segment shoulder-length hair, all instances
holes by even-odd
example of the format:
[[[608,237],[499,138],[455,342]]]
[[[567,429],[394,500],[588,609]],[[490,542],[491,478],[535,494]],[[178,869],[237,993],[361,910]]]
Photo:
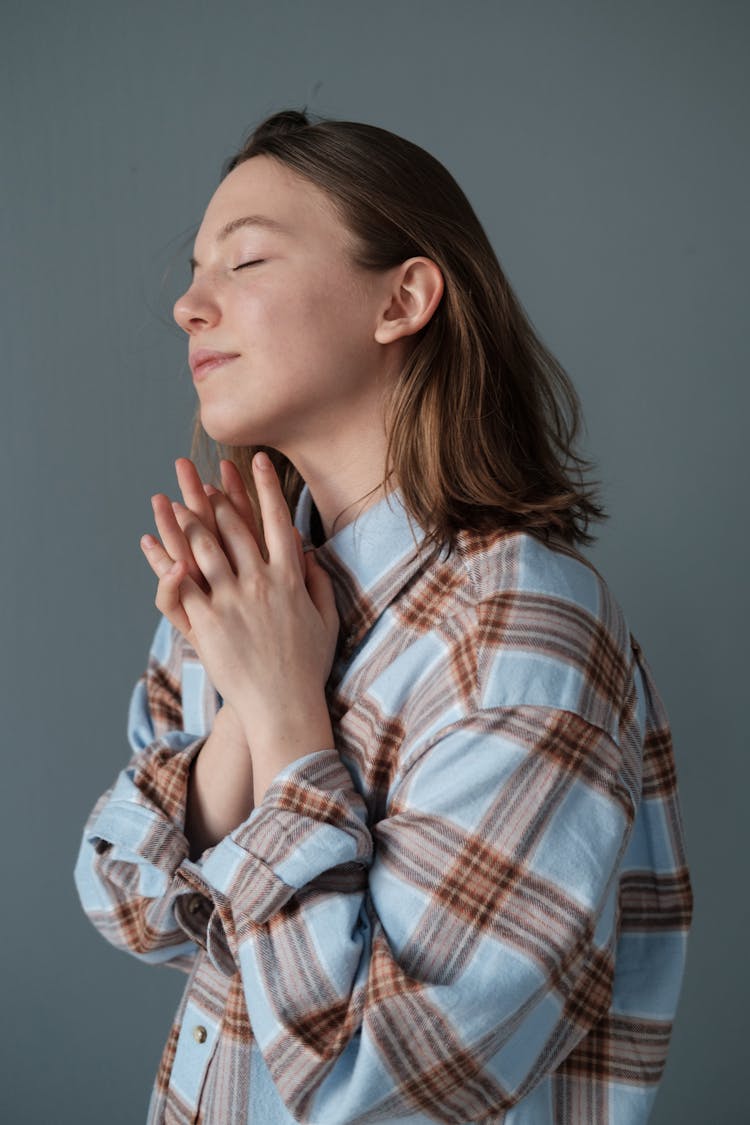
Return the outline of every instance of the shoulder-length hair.
[[[286,110],[271,115],[250,133],[240,149],[223,163],[221,180],[241,163],[261,153],[273,158],[326,191],[352,237],[354,265],[373,271],[390,270],[411,256],[428,256],[442,270],[444,292],[429,322],[419,331],[387,404],[385,479],[395,478],[407,511],[427,533],[424,545],[433,544],[432,559],[446,543],[449,554],[461,529],[485,532],[503,528],[523,528],[547,542],[552,535],[573,547],[596,540],[588,531],[590,521],[610,518],[597,500],[598,482],[584,480],[593,463],[573,450],[581,423],[580,399],[568,375],[537,336],[465,194],[445,167],[425,149],[383,128],[357,122],[329,119],[311,121],[306,111]],[[206,452],[235,461],[260,519],[251,463],[257,449],[265,449],[275,465],[292,514],[305,481],[286,455],[266,446],[231,446],[213,442]],[[206,434],[196,410],[191,455],[203,464]]]

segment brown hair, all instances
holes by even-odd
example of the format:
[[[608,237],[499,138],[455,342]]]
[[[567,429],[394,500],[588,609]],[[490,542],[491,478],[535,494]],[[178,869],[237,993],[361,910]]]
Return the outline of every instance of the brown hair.
[[[310,120],[306,111],[285,110],[271,115],[250,133],[240,150],[223,163],[222,179],[241,163],[261,153],[275,159],[326,191],[353,238],[355,265],[368,270],[387,271],[413,255],[432,259],[442,271],[445,289],[431,319],[417,334],[388,404],[386,477],[394,476],[408,512],[425,530],[435,558],[443,543],[453,550],[457,531],[523,528],[547,542],[552,535],[572,546],[593,543],[588,522],[609,517],[597,500],[597,482],[584,482],[592,463],[572,449],[581,424],[580,401],[570,378],[537,336],[466,196],[446,168],[426,150],[387,130],[367,124],[331,119]],[[303,484],[302,476],[283,454],[266,446],[228,447],[212,441],[213,453],[235,461],[258,511],[251,464],[255,451],[264,448],[276,467],[289,508],[293,513]],[[201,462],[205,434],[196,411],[191,456]]]

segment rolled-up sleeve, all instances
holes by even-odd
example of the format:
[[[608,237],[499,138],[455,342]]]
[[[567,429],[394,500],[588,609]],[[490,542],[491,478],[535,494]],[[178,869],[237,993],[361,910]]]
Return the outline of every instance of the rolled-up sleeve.
[[[205,947],[210,905],[173,878],[190,849],[185,834],[185,817],[190,765],[208,737],[184,730],[180,675],[182,655],[181,637],[162,615],[153,636],[146,669],[133,688],[128,709],[127,736],[132,756],[108,790],[98,798],[85,824],[73,875],[83,910],[106,941],[146,962],[164,964],[189,972],[199,945]]]

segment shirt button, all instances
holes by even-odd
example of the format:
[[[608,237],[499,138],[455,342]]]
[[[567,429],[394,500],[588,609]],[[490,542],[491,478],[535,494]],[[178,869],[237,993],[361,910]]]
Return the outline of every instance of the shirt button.
[[[200,909],[202,896],[199,894],[194,894],[189,897],[187,904],[187,909],[189,913],[194,914]]]
[[[207,1037],[207,1032],[206,1028],[202,1025],[196,1025],[193,1030],[193,1036],[195,1040],[199,1043],[204,1043]]]

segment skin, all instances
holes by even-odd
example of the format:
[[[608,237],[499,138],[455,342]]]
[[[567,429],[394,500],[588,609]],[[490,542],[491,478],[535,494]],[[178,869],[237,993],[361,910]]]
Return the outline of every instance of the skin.
[[[351,236],[324,192],[264,155],[242,163],[223,180],[208,205],[195,242],[196,269],[192,284],[174,306],[175,319],[188,335],[191,354],[200,346],[238,354],[196,384],[204,430],[218,442],[237,445],[262,444],[285,453],[307,481],[327,538],[384,494],[385,427],[384,394],[413,346],[412,336],[429,321],[443,293],[442,274],[429,258],[411,258],[389,271],[367,272],[351,263]],[[196,849],[216,841],[244,819],[282,767],[314,751],[335,746],[324,690],[333,663],[339,626],[331,580],[310,551],[304,554],[271,462],[258,453],[252,462],[266,537],[263,544],[240,473],[230,460],[221,461],[222,490],[203,483],[191,460],[178,457],[175,466],[183,504],[159,492],[151,500],[160,540],[144,535],[140,546],[159,581],[155,604],[192,645],[224,702],[211,735],[195,760],[189,803]],[[270,215],[289,225],[291,236],[245,226],[221,241],[217,234],[227,221],[252,213]]]

